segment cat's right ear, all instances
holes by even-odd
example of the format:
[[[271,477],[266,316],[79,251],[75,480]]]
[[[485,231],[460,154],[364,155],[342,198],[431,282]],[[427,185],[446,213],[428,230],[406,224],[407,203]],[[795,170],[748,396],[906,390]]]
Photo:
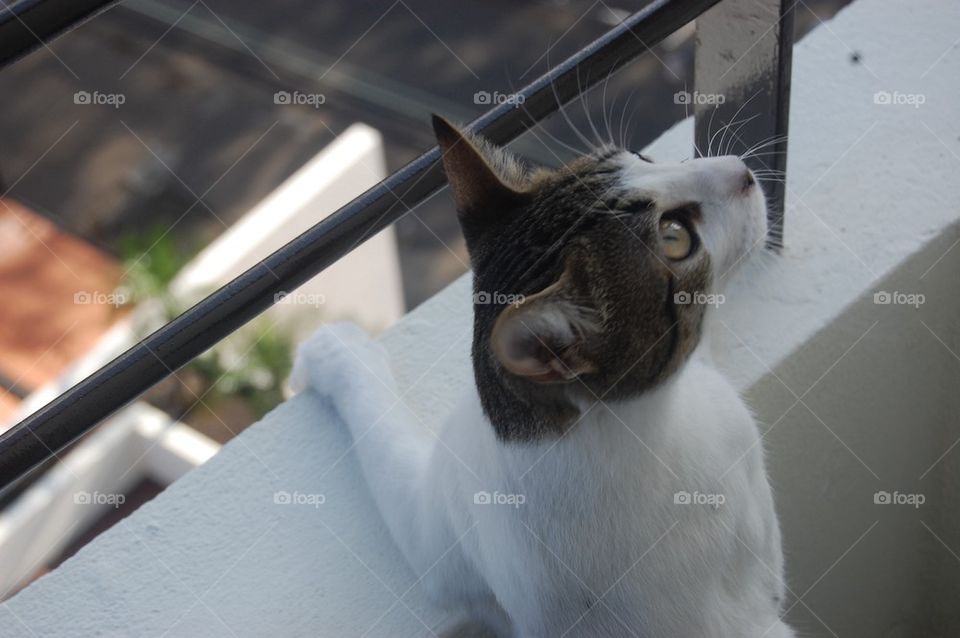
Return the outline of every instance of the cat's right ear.
[[[540,292],[524,299],[521,303],[506,308],[498,318],[491,335],[491,344],[494,355],[508,372],[537,383],[563,383],[571,381],[583,374],[596,372],[597,366],[593,359],[591,346],[601,333],[596,311],[583,295],[572,295],[570,276],[567,271],[559,281]]]
[[[480,139],[463,133],[442,117],[433,114],[432,123],[442,155],[443,166],[452,191],[461,223],[467,235],[483,232],[503,221],[505,217],[529,200],[519,183],[521,169],[515,159],[505,151],[491,145]]]

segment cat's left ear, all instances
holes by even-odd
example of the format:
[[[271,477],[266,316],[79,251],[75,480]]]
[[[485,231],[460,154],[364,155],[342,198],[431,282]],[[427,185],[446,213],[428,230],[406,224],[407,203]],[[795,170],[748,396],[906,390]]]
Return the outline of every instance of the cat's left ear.
[[[558,281],[542,291],[503,311],[494,326],[490,340],[494,354],[507,371],[537,383],[562,383],[571,381],[579,375],[597,371],[597,365],[593,359],[591,346],[600,335],[601,329],[596,311],[590,305],[585,305],[583,296],[574,293],[570,274],[568,270]]]
[[[529,195],[522,190],[522,169],[515,157],[508,152],[478,137],[463,133],[442,117],[433,114],[432,122],[441,152],[444,169],[454,197],[461,224],[469,241],[471,237],[495,227],[516,209],[528,201]]]

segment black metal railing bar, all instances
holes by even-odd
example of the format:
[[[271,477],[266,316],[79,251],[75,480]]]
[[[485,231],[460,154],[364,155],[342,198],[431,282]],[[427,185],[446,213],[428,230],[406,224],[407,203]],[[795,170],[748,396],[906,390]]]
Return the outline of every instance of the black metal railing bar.
[[[0,436],[0,491],[6,488],[107,417],[271,306],[280,293],[290,292],[415,207],[446,183],[440,168],[440,151],[434,147],[296,238],[176,318]],[[519,91],[524,109],[505,103],[493,108],[467,126],[497,143],[506,144],[716,4],[720,0],[656,0]],[[9,62],[69,27],[67,19],[51,19],[48,23],[34,19],[32,42],[16,41],[20,49],[0,47],[0,63]],[[35,16],[52,15],[51,8],[73,4],[68,0],[35,0]],[[0,43],[11,33],[24,31],[14,19],[0,15]],[[74,11],[78,21],[109,2],[85,2],[88,12]]]

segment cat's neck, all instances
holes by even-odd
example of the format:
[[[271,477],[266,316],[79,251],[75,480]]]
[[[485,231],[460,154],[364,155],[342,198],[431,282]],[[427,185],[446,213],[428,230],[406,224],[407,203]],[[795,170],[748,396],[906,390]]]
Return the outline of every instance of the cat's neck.
[[[484,413],[494,429],[499,440],[506,443],[527,443],[562,436],[568,428],[574,425],[580,412],[564,384],[536,385],[524,380],[511,377],[500,368],[490,355],[485,343],[474,341],[473,364],[476,387]]]
[[[690,367],[714,369],[708,345],[703,341],[679,368],[642,393],[626,397],[612,397],[588,387],[580,379],[564,384],[537,386],[510,378],[489,359],[474,354],[474,366],[476,386],[484,413],[501,442],[515,444],[550,442],[566,436],[571,428],[579,428],[589,421],[589,413],[606,410],[641,415],[645,412],[660,413],[677,396],[677,387],[681,385],[685,397],[700,396],[699,375],[689,375]],[[643,427],[644,419],[635,420],[635,425]]]

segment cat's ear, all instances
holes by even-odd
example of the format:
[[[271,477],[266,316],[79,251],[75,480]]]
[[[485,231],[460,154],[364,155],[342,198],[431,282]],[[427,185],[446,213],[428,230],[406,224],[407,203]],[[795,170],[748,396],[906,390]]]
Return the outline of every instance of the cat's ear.
[[[460,218],[465,230],[483,231],[496,224],[528,200],[528,195],[522,188],[522,170],[518,161],[508,152],[472,135],[465,134],[440,116],[432,115],[432,123],[442,155],[443,166],[452,191]]]
[[[596,311],[591,306],[583,304],[583,298],[572,293],[569,272],[565,272],[557,282],[537,294],[527,297],[520,303],[509,307],[501,313],[492,331],[491,340],[494,355],[509,372],[537,383],[561,383],[571,381],[580,375],[596,371],[597,367],[590,354],[590,345],[601,333]]]

